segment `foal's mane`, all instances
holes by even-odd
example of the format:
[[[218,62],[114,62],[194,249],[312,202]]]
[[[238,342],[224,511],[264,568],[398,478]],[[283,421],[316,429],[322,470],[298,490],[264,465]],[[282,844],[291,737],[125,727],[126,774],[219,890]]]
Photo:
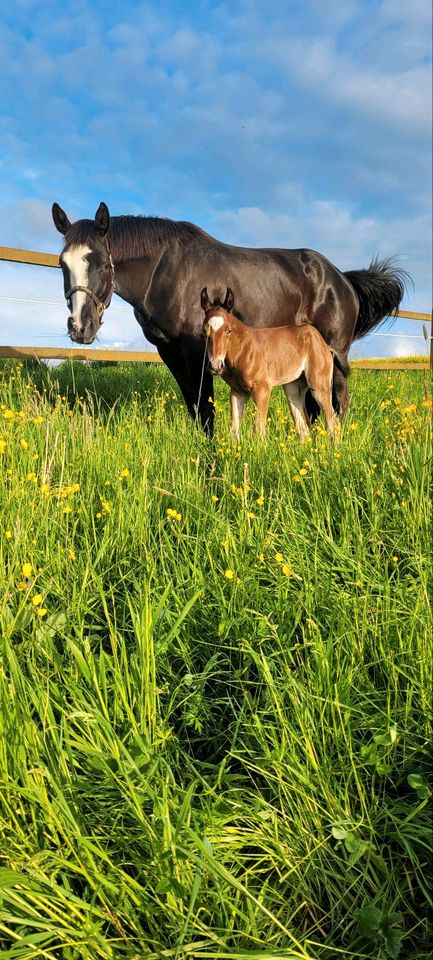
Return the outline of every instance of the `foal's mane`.
[[[153,251],[154,247],[165,242],[171,242],[183,244],[195,238],[206,236],[205,232],[193,224],[183,221],[175,221],[168,219],[150,216],[138,216],[126,215],[111,217],[108,235],[108,239],[113,259],[117,262],[138,259],[142,256]],[[77,245],[88,244],[95,235],[95,221],[86,219],[81,219],[72,224],[65,237],[67,245]]]

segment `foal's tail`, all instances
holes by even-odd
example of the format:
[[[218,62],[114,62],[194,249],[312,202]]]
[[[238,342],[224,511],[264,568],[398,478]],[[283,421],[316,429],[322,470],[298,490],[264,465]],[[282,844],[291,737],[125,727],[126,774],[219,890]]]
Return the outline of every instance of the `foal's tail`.
[[[352,285],[359,299],[360,306],[354,333],[354,339],[359,339],[363,337],[376,327],[387,317],[395,315],[403,298],[407,284],[413,283],[409,274],[402,268],[397,266],[394,258],[390,257],[381,261],[377,259],[373,260],[367,269],[347,271],[343,274]]]

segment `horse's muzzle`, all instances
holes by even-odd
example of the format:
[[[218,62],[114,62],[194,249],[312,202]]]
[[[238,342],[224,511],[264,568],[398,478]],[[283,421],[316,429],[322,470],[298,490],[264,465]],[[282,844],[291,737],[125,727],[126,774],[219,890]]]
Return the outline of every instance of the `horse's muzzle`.
[[[213,361],[209,361],[209,368],[211,373],[216,376],[222,374],[224,370],[225,365],[225,361],[222,359],[217,359]]]
[[[90,344],[94,341],[96,333],[94,326],[91,321],[85,322],[85,323],[74,321],[74,318],[70,317],[68,319],[68,334],[73,342],[85,344]]]

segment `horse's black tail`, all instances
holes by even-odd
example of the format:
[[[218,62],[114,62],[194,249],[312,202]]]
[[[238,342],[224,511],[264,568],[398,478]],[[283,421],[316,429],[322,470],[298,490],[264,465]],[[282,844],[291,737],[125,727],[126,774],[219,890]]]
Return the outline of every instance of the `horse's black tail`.
[[[403,269],[396,265],[395,258],[388,258],[381,261],[375,258],[367,269],[347,271],[343,274],[353,286],[358,296],[360,305],[359,313],[354,332],[354,339],[359,339],[363,337],[376,327],[387,317],[395,315],[403,298],[407,284],[412,282],[410,275]]]

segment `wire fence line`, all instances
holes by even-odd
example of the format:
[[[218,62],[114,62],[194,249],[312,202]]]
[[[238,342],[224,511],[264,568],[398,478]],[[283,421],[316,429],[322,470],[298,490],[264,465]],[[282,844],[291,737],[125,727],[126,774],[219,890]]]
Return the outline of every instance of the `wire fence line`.
[[[17,297],[0,295],[0,301],[49,305],[63,307],[65,302],[61,300],[54,300],[38,298]],[[383,332],[370,333],[369,336],[382,337],[391,337],[400,338],[403,336],[412,339],[425,340],[424,336],[406,333],[402,334]],[[132,308],[118,306],[111,304],[110,311],[130,313]],[[420,313],[419,317],[407,316],[404,310],[401,314],[399,311],[398,317],[405,318],[411,320],[424,320],[424,316],[429,316]]]
[[[4,346],[0,346],[0,357],[55,359],[75,358],[85,360],[105,359],[111,362],[131,360],[139,362],[157,362],[161,359],[153,352],[117,350],[108,347],[102,350],[95,348],[87,351],[79,348],[50,348]],[[426,344],[430,343],[430,365],[433,369],[433,320],[432,313],[398,310],[394,316],[424,323],[423,336],[407,333],[374,332],[369,336],[402,339],[423,340]],[[0,246],[0,261],[35,265],[56,268],[60,267],[58,255]],[[17,297],[0,295],[0,301],[56,306],[60,308],[64,305],[64,301],[39,298]],[[130,312],[130,307],[112,305],[111,310],[118,312]],[[370,361],[354,360],[355,366],[368,368]],[[383,369],[398,369],[395,361],[380,367]],[[427,369],[428,363],[411,364],[410,366],[419,369]],[[402,358],[401,364],[409,368],[409,363]],[[430,323],[430,332],[429,334],[425,323]],[[36,338],[45,338],[49,335],[43,335]],[[378,369],[376,360],[374,369]]]

